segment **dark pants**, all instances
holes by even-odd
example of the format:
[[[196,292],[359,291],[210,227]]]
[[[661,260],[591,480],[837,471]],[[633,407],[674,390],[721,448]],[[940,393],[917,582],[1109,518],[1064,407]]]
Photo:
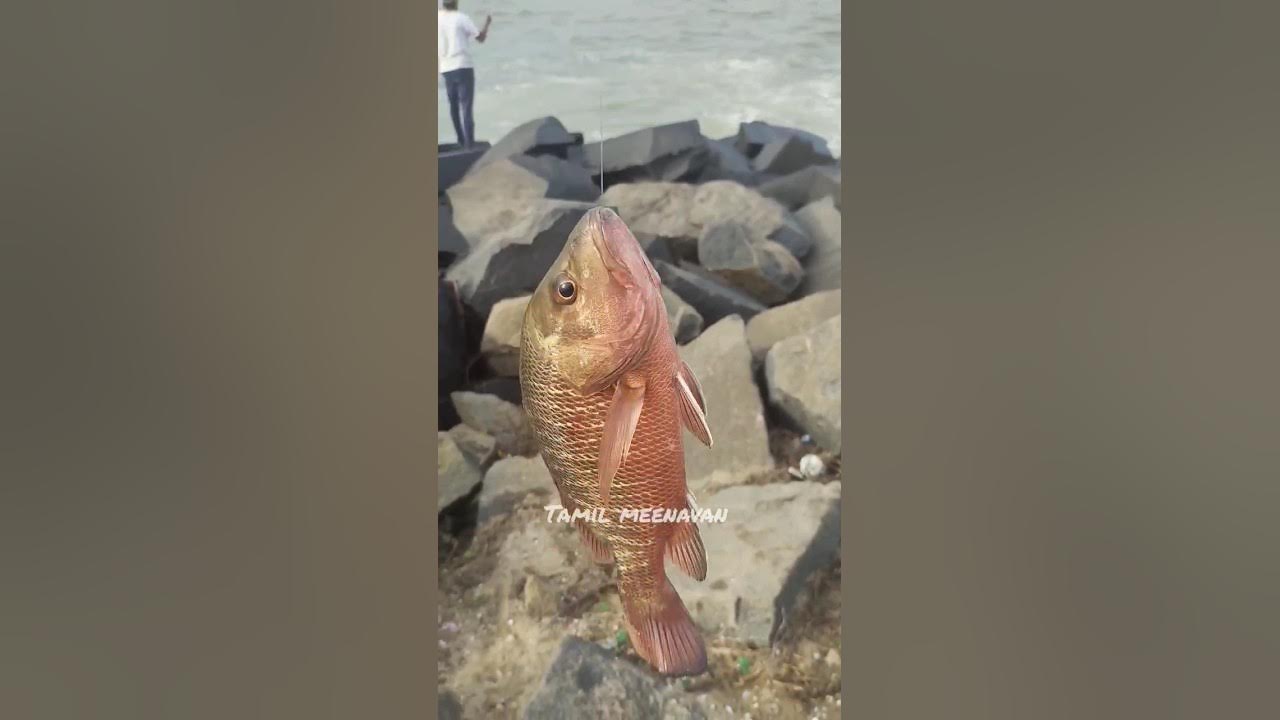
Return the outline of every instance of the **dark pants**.
[[[472,108],[474,96],[475,78],[473,68],[463,68],[443,73],[450,107],[451,118],[458,138],[459,146],[470,147],[474,142],[474,124]]]

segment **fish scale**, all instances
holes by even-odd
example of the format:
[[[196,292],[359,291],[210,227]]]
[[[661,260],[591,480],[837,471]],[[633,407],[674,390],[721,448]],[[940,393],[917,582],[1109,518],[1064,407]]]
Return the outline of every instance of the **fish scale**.
[[[706,576],[705,553],[693,523],[623,521],[621,510],[686,510],[688,506],[682,439],[686,425],[709,445],[700,391],[689,390],[697,381],[680,359],[661,307],[660,281],[631,233],[612,210],[595,207],[576,227],[528,306],[521,331],[520,378],[523,402],[544,460],[567,509],[607,514],[609,522],[586,523],[578,528],[597,561],[615,563],[626,623],[639,654],[665,674],[695,674],[706,670],[705,648],[691,619],[666,575],[667,558],[698,580]],[[609,506],[602,504],[602,447],[616,402],[621,409],[638,405],[621,399],[629,388],[640,388],[628,397],[643,396],[628,449],[609,480]],[[582,285],[582,304],[555,298],[556,282],[572,271]],[[603,390],[587,391],[592,374],[582,375],[583,365],[591,372],[617,367],[620,375],[600,374]]]
[[[684,462],[681,440],[682,427],[675,411],[676,399],[672,377],[648,376],[645,404],[628,454],[614,478],[611,492],[612,522],[592,525],[592,529],[613,547],[620,566],[625,563],[619,552],[619,546],[646,548],[657,544],[665,524],[616,522],[618,508],[682,508],[685,501]],[[590,511],[601,507],[597,472],[600,445],[613,391],[582,396],[535,353],[522,353],[522,395],[536,435],[541,439],[542,455],[565,498],[575,507]],[[655,352],[654,363],[668,367],[672,360]],[[647,568],[627,568],[631,573],[644,574],[646,581],[653,583]]]

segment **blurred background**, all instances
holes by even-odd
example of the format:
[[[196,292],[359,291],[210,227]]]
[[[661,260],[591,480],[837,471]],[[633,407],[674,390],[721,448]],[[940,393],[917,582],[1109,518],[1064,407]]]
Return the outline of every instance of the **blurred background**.
[[[763,0],[723,1],[656,0],[644,3],[605,0],[586,4],[569,0],[461,1],[458,7],[481,27],[487,14],[494,18],[487,42],[472,46],[476,75],[475,121],[477,139],[494,142],[520,123],[546,114],[559,118],[570,131],[583,133],[587,141],[599,140],[602,121],[605,138],[663,123],[697,119],[707,138],[735,134],[741,121],[759,120],[808,130],[826,138],[834,155],[840,154],[840,3],[836,0],[784,4]],[[438,76],[438,142],[451,144],[455,139],[443,82]]]

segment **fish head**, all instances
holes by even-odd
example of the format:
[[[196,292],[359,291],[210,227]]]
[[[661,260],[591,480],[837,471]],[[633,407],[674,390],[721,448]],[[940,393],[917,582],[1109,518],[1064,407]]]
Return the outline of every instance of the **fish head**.
[[[570,233],[558,258],[554,261],[531,298],[525,312],[523,343],[537,343],[539,360],[553,363],[561,376],[586,395],[608,388],[627,370],[639,362],[657,339],[669,333],[659,277],[641,246],[617,212],[605,207],[594,207],[584,215]]]

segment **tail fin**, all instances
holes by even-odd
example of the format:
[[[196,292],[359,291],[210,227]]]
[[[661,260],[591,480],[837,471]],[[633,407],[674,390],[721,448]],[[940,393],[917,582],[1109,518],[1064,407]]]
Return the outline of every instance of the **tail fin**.
[[[656,597],[643,600],[624,598],[623,607],[632,643],[639,654],[663,676],[686,676],[699,675],[707,670],[707,661],[704,643],[686,608],[665,574],[659,567],[661,585]]]

